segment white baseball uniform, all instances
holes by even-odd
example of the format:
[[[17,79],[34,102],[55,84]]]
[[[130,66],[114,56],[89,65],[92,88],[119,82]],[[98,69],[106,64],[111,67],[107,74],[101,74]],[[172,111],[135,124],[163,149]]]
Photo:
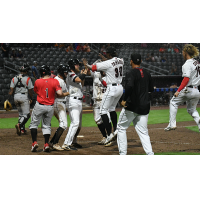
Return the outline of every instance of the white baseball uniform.
[[[65,131],[67,127],[67,122],[66,105],[66,97],[58,97],[55,99],[54,106],[54,111],[59,117],[59,127],[63,128]],[[66,84],[64,80],[57,76],[53,79],[57,79],[59,82],[60,86],[62,89],[63,93],[67,92],[67,89]]]
[[[196,109],[196,107],[200,97],[200,93],[199,92],[198,87],[200,84],[200,64],[194,59],[188,59],[182,67],[182,77],[188,77],[189,81],[187,85],[184,89],[180,91],[180,92],[177,98],[173,96],[170,102],[170,118],[168,127],[175,128],[176,126],[176,116],[178,108],[179,105],[185,102],[186,102],[187,108],[188,113],[193,117],[200,131],[200,124],[199,120],[200,120],[199,114]]]
[[[106,87],[105,88],[100,80],[101,78],[102,77],[100,72],[92,72],[91,70],[91,75],[93,78],[93,101],[94,99],[93,109],[94,119],[97,125],[99,125],[103,123],[103,122],[100,115],[100,107],[102,100],[104,93],[105,95]],[[106,83],[106,77],[103,77],[102,80],[104,80]],[[109,112],[108,115],[109,117]]]
[[[123,93],[123,88],[121,84],[122,81],[123,71],[124,60],[120,58],[115,57],[113,58],[108,60],[100,63],[96,63],[96,67],[97,71],[104,71],[106,75],[107,90],[106,91],[103,97],[100,109],[100,113],[101,115],[106,114],[109,112],[115,111],[116,106],[119,100]]]
[[[75,138],[76,131],[77,133],[78,128],[81,128],[82,122],[82,97],[83,99],[82,87],[81,83],[76,83],[75,80],[77,76],[74,72],[69,72],[66,79],[67,87],[67,89],[70,94],[66,99],[66,105],[69,112],[69,114],[71,122],[67,135],[65,139],[64,144],[69,145],[73,144],[72,143],[72,142],[76,143],[77,137],[77,135]]]

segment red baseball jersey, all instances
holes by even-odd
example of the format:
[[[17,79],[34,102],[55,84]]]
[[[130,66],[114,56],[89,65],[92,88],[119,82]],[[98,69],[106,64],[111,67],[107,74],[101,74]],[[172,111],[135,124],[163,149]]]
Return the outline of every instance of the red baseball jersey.
[[[39,79],[38,79],[35,81],[34,90],[37,95],[37,101],[42,104],[47,105],[53,105],[55,100],[56,95],[56,91],[61,90],[60,84],[59,83],[57,79],[51,79],[53,78],[45,79],[41,79],[43,78]]]

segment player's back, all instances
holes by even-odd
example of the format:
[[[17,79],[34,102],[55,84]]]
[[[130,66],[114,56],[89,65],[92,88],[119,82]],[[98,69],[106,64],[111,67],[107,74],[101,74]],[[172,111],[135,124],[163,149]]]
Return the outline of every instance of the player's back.
[[[34,90],[37,94],[37,100],[40,104],[49,105],[53,105],[55,100],[57,90],[61,90],[61,88],[59,84],[58,80],[50,78],[46,79],[44,79],[40,78],[42,79],[37,79],[34,86]]]
[[[124,60],[120,58],[115,57],[113,58],[103,62],[99,63],[96,64],[98,72],[99,71],[104,71],[106,73],[107,81],[107,85],[115,83],[117,84],[121,84],[123,75],[123,70]]]
[[[188,59],[185,63],[182,68],[182,74],[183,72],[182,76],[184,77],[188,77],[189,78],[189,82],[188,82],[187,86],[194,86],[196,87],[200,85],[200,65],[198,61],[192,58],[193,59]]]

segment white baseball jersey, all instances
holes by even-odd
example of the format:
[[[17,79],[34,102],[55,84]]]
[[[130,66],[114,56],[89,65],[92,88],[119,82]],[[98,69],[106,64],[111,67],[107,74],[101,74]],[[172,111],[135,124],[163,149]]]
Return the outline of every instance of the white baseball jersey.
[[[124,60],[120,58],[115,57],[113,58],[100,63],[96,63],[97,69],[97,71],[104,71],[106,73],[107,81],[107,85],[114,84],[121,84],[122,81],[123,71]]]
[[[69,96],[72,97],[76,97],[81,98],[83,97],[82,90],[82,84],[80,83],[76,83],[75,80],[77,76],[74,72],[69,72],[66,79],[67,87],[67,89],[70,94]]]
[[[64,80],[57,76],[53,79],[57,79],[59,82],[60,86],[62,89],[63,93],[67,92],[67,89],[66,84]],[[65,101],[66,99],[66,97],[57,97],[58,101]]]
[[[11,81],[10,87],[13,88],[15,88],[15,94],[20,93],[28,93],[28,89],[32,89],[34,87],[32,83],[31,78],[26,75],[18,74],[20,75],[15,76]]]
[[[93,99],[96,100],[94,99],[102,100],[103,94],[105,93],[106,89],[106,87],[104,87],[100,80],[101,78],[102,77],[100,72],[92,72],[91,70],[91,75],[93,78]],[[106,81],[106,78],[104,77],[103,76],[102,80]]]
[[[182,77],[187,77],[189,78],[189,82],[188,82],[187,86],[194,86],[196,87],[200,85],[200,65],[198,61],[192,58],[193,59],[188,59],[182,67]]]

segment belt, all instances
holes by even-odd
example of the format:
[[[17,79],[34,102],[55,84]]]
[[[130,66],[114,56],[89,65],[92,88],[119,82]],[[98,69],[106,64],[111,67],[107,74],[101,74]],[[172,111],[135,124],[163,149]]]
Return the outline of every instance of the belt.
[[[115,83],[113,83],[112,86],[117,86],[117,84]]]
[[[82,100],[82,98],[74,97],[73,98],[78,100]]]
[[[191,85],[186,87],[193,88],[198,88],[196,87],[195,87]]]
[[[97,99],[94,101],[102,101],[102,99]]]
[[[38,102],[40,105],[51,106],[52,106],[55,104],[49,105],[42,104]]]

